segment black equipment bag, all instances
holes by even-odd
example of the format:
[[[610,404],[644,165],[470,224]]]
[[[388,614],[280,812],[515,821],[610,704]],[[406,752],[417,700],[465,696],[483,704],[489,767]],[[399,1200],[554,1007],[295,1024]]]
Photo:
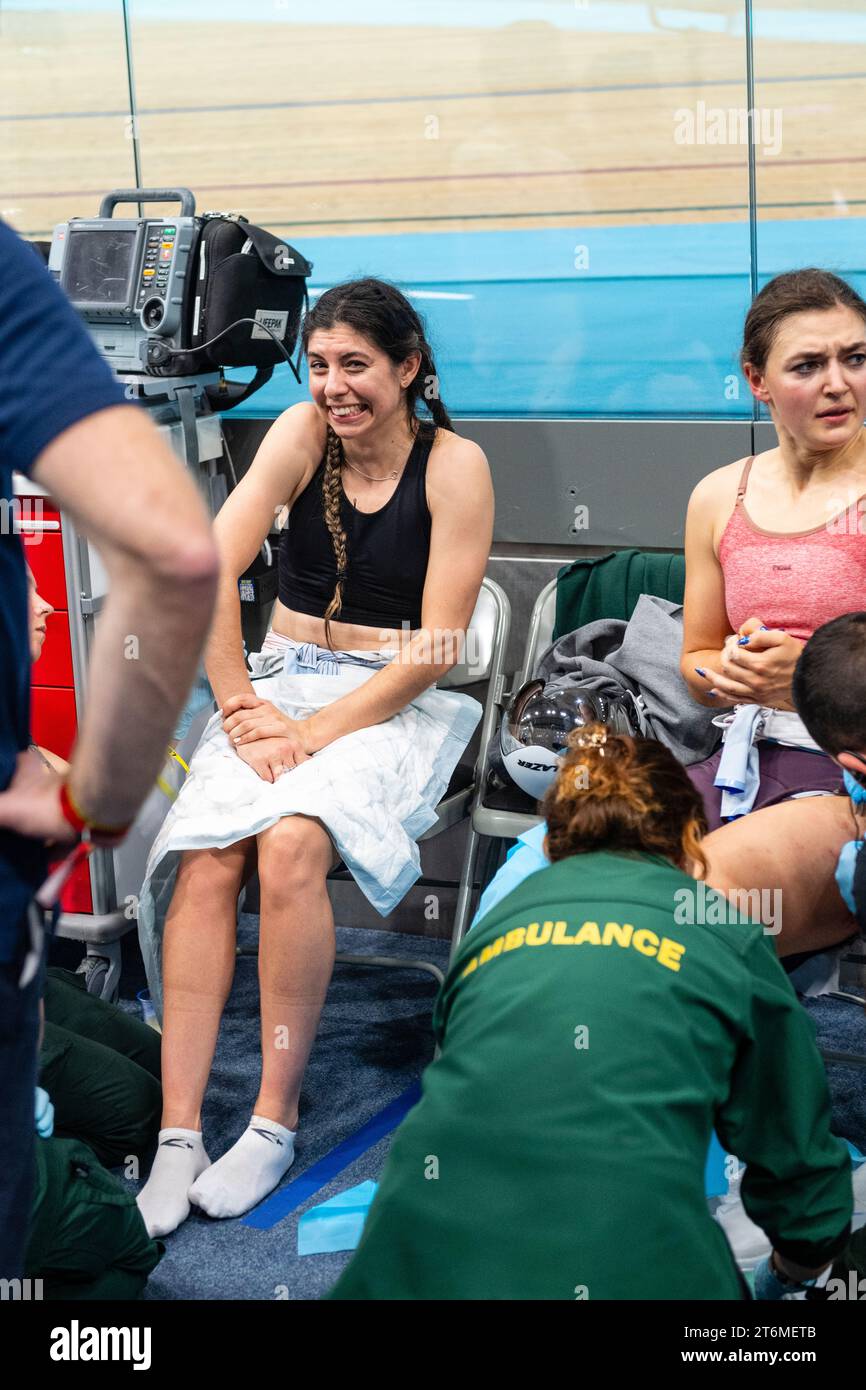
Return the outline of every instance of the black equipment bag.
[[[190,260],[190,275],[184,296],[185,350],[171,350],[156,363],[158,374],[191,375],[227,367],[257,367],[256,388],[269,378],[275,365],[287,360],[299,381],[299,370],[290,358],[297,342],[303,311],[308,302],[306,282],[313,265],[294,247],[239,215],[205,214]]]

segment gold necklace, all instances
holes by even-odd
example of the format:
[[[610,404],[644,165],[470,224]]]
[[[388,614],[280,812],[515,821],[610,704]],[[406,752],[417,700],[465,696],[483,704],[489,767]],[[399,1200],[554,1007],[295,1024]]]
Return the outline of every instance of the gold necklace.
[[[371,481],[380,482],[394,480],[398,478],[399,474],[397,470],[393,470],[390,474],[380,478],[368,474],[354,465],[344,457],[343,460],[344,465],[367,479]]]

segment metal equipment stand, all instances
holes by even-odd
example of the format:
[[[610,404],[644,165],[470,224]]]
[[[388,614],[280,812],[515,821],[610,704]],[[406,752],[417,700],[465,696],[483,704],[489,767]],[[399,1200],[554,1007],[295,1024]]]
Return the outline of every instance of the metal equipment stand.
[[[213,517],[227,497],[226,481],[218,466],[225,452],[220,416],[211,411],[204,388],[218,384],[218,373],[195,377],[165,378],[137,375],[118,375],[129,397],[146,409],[171,448],[197,479]],[[115,855],[123,852],[100,848],[89,857],[93,914],[61,913],[55,935],[86,944],[86,954],[77,971],[85,976],[88,991],[112,1001],[117,997],[121,967],[121,938],[136,926],[136,914],[128,906],[119,906]],[[107,594],[107,577],[97,553],[64,516],[61,526],[66,577],[77,721],[80,728],[86,703],[89,658],[94,639],[96,621]]]

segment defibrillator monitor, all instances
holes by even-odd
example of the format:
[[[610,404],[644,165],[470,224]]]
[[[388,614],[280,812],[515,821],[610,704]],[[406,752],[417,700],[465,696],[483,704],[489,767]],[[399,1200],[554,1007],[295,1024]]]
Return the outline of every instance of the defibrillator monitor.
[[[178,346],[184,313],[186,280],[191,249],[198,234],[193,195],[187,190],[118,190],[103,199],[97,218],[73,218],[55,228],[49,260],[50,271],[84,320],[101,354],[119,371],[138,372],[146,371],[147,341],[155,335]],[[181,201],[181,215],[170,218],[147,217],[115,218],[110,214],[117,203],[133,200],[136,195],[146,195],[147,201]]]

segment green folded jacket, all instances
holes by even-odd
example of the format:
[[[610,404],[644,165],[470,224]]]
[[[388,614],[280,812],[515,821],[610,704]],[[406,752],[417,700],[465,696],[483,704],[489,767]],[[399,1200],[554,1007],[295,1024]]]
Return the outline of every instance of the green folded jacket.
[[[682,554],[667,552],[646,552],[631,549],[604,556],[578,559],[559,571],[557,584],[554,640],[585,625],[605,618],[629,620],[641,594],[648,593],[682,605],[685,585],[685,560]]]

